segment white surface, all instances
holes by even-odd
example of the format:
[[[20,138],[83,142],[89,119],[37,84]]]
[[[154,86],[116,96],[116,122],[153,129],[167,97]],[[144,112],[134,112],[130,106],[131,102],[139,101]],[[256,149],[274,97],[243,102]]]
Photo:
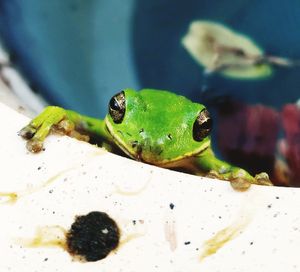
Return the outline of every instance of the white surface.
[[[272,187],[252,186],[250,190],[243,193],[235,192],[228,183],[179,173],[140,163],[105,152],[88,144],[65,137],[50,136],[45,143],[46,150],[39,154],[29,154],[25,148],[25,142],[17,136],[17,131],[29,121],[0,103],[1,128],[0,141],[0,192],[14,192],[21,193],[21,197],[13,204],[5,204],[5,198],[0,199],[0,252],[1,256],[0,271],[44,272],[87,271],[107,272],[164,271],[172,272],[195,271],[300,271],[299,253],[300,249],[300,190]],[[48,226],[60,226],[68,230],[76,215],[82,215],[94,210],[107,212],[118,224],[122,233],[122,241],[132,235],[138,236],[128,241],[105,259],[92,263],[84,263],[76,261],[63,249],[56,247],[40,247],[30,248],[20,244],[21,240],[34,238],[38,228]],[[230,226],[237,230],[232,240],[228,242],[214,254],[201,259],[205,246],[205,242],[221,230]],[[172,242],[166,240],[166,229],[176,234]],[[170,210],[170,202],[176,206]],[[45,185],[53,177],[52,183]],[[137,220],[136,226],[131,220]]]

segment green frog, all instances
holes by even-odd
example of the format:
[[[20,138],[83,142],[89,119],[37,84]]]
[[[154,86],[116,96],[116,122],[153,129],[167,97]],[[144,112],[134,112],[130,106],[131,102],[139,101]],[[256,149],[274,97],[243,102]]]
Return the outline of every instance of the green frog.
[[[212,127],[212,120],[208,111],[204,105],[195,103],[184,97],[168,91],[161,90],[145,89],[138,91],[131,89],[125,89],[112,97],[108,106],[108,113],[104,119],[98,119],[82,115],[74,111],[68,110],[55,106],[49,106],[18,133],[27,141],[27,149],[34,153],[41,151],[43,147],[43,143],[48,134],[54,130],[79,139],[88,140],[87,135],[96,135],[101,139],[102,145],[111,150],[121,150],[128,156],[136,160],[165,168],[180,169],[190,173],[230,181],[234,188],[240,190],[247,190],[251,184],[272,185],[266,173],[261,173],[255,176],[250,175],[247,171],[216,158],[212,150],[210,134]]]

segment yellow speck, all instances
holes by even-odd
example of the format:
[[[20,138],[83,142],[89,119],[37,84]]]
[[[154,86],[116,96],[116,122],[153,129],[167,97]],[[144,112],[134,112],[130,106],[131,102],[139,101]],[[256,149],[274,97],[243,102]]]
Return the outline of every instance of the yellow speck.
[[[227,243],[237,237],[247,225],[246,223],[241,223],[243,224],[233,224],[228,227],[225,228],[216,233],[211,239],[207,240],[204,244],[204,249],[202,254],[200,257],[201,261],[207,257],[214,254]]]
[[[18,239],[17,243],[21,244],[26,247],[33,247],[31,248],[40,247],[60,247],[64,249],[66,248],[66,230],[59,226],[44,226],[38,228],[33,238],[29,239]]]
[[[132,233],[134,234],[129,234],[121,240],[116,250],[118,250],[122,247],[129,242],[133,240],[141,237],[145,235],[146,234],[140,233]]]
[[[13,204],[17,201],[18,197],[18,194],[14,192],[9,192],[11,193],[0,193],[0,204]]]

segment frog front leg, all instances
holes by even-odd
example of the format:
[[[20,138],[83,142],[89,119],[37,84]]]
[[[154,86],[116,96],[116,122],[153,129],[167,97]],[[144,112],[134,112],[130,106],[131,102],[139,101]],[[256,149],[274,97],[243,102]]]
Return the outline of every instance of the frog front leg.
[[[27,125],[19,131],[19,135],[28,141],[26,146],[29,151],[35,153],[41,151],[43,147],[43,143],[45,139],[51,131],[55,131],[78,139],[88,141],[89,137],[86,135],[91,134],[97,135],[102,138],[104,142],[109,143],[113,142],[112,138],[108,132],[106,128],[105,121],[103,120],[90,117],[79,114],[74,111],[64,109],[60,107],[54,106],[47,106],[43,111],[43,112],[36,117]]]
[[[196,157],[196,164],[200,171],[206,173],[206,176],[230,181],[233,188],[237,190],[243,191],[248,189],[252,184],[263,185],[273,185],[269,179],[268,174],[263,172],[258,174],[254,177],[244,169],[234,166],[233,166],[228,163],[218,159],[214,155],[213,151],[209,148],[208,148]]]

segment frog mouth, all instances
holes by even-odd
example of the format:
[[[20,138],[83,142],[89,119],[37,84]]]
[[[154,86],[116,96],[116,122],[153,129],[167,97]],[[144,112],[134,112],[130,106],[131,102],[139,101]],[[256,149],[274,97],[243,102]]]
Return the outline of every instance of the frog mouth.
[[[158,159],[158,156],[149,157],[142,156],[144,155],[145,147],[145,143],[137,140],[132,140],[130,145],[126,144],[126,143],[119,135],[123,135],[122,131],[118,130],[118,133],[114,133],[115,131],[111,124],[107,118],[105,118],[105,121],[106,127],[109,133],[113,139],[116,145],[129,157],[137,161],[143,162],[154,165],[161,165],[162,161]],[[162,151],[161,149],[161,152],[154,152],[154,150],[152,150],[153,154],[160,155]]]
[[[205,150],[210,147],[210,139],[205,143],[198,149],[193,151],[171,159],[159,159],[158,156],[153,156],[152,159],[150,157],[145,158],[143,155],[144,148],[144,144],[138,141],[131,141],[131,147],[127,145],[118,134],[113,132],[115,131],[106,116],[105,121],[106,127],[109,133],[113,139],[116,145],[129,157],[135,160],[163,167],[167,167],[181,163],[179,162],[185,160],[190,157],[196,156],[201,153]]]
[[[113,139],[115,144],[128,156],[133,159],[140,161],[142,161],[142,146],[140,145],[137,145],[139,149],[138,152],[133,149],[132,150],[128,149],[126,143],[115,133],[113,133],[113,128],[107,118],[106,116],[105,121],[106,127],[110,135]],[[138,142],[136,143],[138,144]]]

